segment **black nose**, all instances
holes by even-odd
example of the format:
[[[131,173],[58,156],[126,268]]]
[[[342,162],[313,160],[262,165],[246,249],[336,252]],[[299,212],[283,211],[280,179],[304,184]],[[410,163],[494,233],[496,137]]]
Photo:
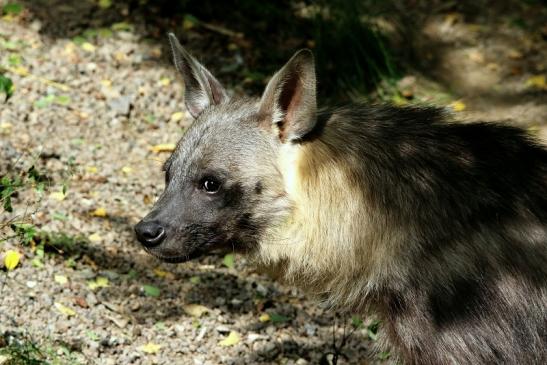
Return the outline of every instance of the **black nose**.
[[[164,240],[165,236],[165,230],[161,225],[156,222],[152,221],[140,221],[135,227],[135,231],[138,239],[144,246],[149,247],[153,247],[158,245]]]

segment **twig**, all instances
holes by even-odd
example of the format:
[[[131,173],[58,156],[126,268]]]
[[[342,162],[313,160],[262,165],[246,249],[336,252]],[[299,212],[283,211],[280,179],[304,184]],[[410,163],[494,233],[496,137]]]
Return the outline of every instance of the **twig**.
[[[233,31],[224,27],[208,23],[202,22],[200,20],[199,24],[203,26],[205,28],[223,35],[234,38],[243,38],[243,33]]]
[[[7,66],[1,66],[0,71],[4,70],[17,75],[24,77],[29,77],[37,80],[48,85],[56,88],[62,91],[67,92],[71,90],[70,86],[60,83],[56,82],[38,75],[34,75],[24,68],[14,68]]]

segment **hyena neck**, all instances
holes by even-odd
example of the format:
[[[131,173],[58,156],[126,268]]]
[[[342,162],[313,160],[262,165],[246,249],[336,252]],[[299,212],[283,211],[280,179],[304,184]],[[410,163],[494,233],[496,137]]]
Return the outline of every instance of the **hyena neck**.
[[[279,151],[278,165],[283,177],[284,188],[290,206],[285,217],[266,234],[259,251],[260,260],[275,271],[276,275],[317,295],[333,307],[355,311],[369,306],[372,302],[369,297],[375,296],[391,274],[391,268],[395,263],[392,252],[388,255],[386,241],[392,233],[380,232],[377,227],[386,225],[381,216],[370,209],[371,204],[367,204],[363,183],[366,179],[361,159],[353,151],[357,151],[340,129],[326,126],[320,136],[298,144],[284,144]]]

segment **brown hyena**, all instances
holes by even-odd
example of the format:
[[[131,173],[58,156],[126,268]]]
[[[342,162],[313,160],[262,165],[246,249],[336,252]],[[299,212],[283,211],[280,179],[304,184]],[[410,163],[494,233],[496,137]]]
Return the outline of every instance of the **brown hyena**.
[[[409,364],[547,364],[547,151],[519,129],[491,123],[454,124],[436,108],[353,105],[332,109],[317,109],[313,55],[307,49],[299,52],[272,78],[260,99],[231,99],[221,84],[170,35],[176,66],[186,82],[185,103],[195,120],[165,165],[166,189],[152,210],[136,227],[137,237],[150,253],[168,262],[181,262],[218,248],[232,248],[250,254],[261,265],[328,302],[334,308],[350,311],[372,311],[383,320],[384,339]]]

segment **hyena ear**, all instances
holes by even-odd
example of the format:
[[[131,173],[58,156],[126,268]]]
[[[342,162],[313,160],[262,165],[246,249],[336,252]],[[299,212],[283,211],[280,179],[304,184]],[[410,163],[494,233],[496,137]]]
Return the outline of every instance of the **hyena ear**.
[[[173,33],[168,33],[169,39],[172,50],[176,68],[183,77],[185,85],[185,102],[187,109],[195,119],[207,106],[220,104],[228,100],[228,96],[225,90],[218,80],[203,66],[183,48],[176,37]]]
[[[272,78],[266,87],[261,99],[259,112],[262,116],[267,117],[267,121],[277,126],[281,142],[299,140],[313,129],[316,123],[316,111],[317,107],[316,96],[316,80],[313,54],[310,50],[304,49],[297,52]]]

